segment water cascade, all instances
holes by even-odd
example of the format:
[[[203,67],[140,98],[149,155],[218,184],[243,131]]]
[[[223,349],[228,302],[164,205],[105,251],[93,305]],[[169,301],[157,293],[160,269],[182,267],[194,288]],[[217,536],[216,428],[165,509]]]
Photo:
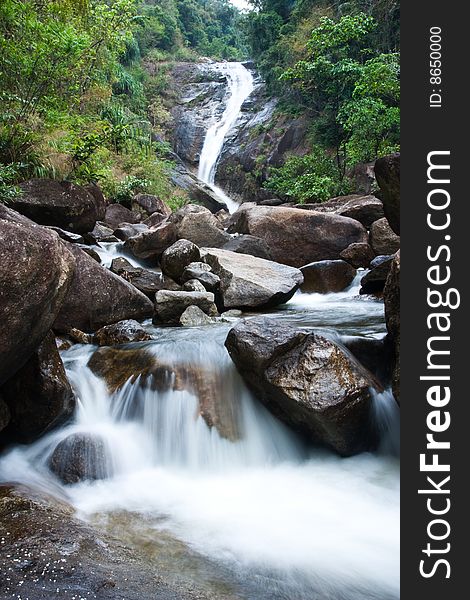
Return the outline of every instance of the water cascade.
[[[228,100],[224,111],[219,120],[214,123],[207,131],[199,162],[198,179],[209,185],[227,206],[230,212],[234,212],[238,208],[238,204],[231,199],[222,189],[215,185],[215,177],[218,160],[222,151],[225,138],[238,119],[242,105],[254,89],[253,78],[249,70],[240,63],[234,62],[229,62],[218,65],[222,73],[226,75],[228,84]]]

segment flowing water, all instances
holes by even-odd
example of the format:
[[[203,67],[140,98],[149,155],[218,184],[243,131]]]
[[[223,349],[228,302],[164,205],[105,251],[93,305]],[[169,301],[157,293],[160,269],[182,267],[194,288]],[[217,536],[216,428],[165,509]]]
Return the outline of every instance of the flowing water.
[[[154,340],[130,346],[152,355],[156,361],[191,374],[192,385],[154,385],[151,380],[128,381],[119,391],[109,392],[106,383],[86,366],[96,347],[76,345],[61,355],[79,401],[74,421],[29,446],[15,447],[0,460],[0,480],[12,480],[34,485],[70,499],[81,517],[106,528],[145,556],[155,569],[185,580],[223,600],[393,600],[399,598],[399,521],[398,408],[389,390],[373,396],[373,418],[382,438],[379,451],[344,459],[322,449],[308,447],[254,399],[237,372],[223,344],[232,324],[222,323],[203,328],[156,328],[147,323]],[[359,335],[379,339],[385,335],[383,303],[358,294],[360,273],[349,289],[339,294],[296,294],[288,304],[268,313],[273,318],[319,331],[341,343],[341,336]],[[87,433],[104,441],[106,480],[63,486],[48,469],[49,458],[59,442],[72,433]],[[201,172],[207,181],[213,181],[217,159],[225,137],[252,85],[251,75],[242,66],[228,63],[226,69],[232,95],[220,123],[209,131],[201,160]],[[122,246],[106,244],[99,249],[105,264],[122,254]],[[212,416],[213,427],[208,426],[207,413]]]
[[[227,78],[228,97],[225,109],[220,119],[209,128],[206,135],[199,162],[198,178],[210,186],[216,194],[227,206],[230,212],[234,212],[238,208],[238,204],[231,199],[221,188],[215,185],[215,178],[218,160],[220,156],[226,136],[235,124],[240,114],[240,110],[243,103],[249,96],[254,89],[253,78],[250,72],[241,63],[233,62],[219,63],[218,67]]]

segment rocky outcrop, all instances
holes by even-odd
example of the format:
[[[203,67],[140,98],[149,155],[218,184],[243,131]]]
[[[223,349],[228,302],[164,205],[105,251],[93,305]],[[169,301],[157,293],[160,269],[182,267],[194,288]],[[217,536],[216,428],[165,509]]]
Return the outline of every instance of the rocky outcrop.
[[[302,273],[297,269],[255,257],[220,249],[208,248],[202,248],[203,261],[210,265],[211,269],[220,279],[220,286],[218,295],[220,307],[225,310],[233,308],[258,310],[262,308],[269,308],[287,302],[303,282]]]
[[[368,229],[376,221],[384,217],[384,209],[381,200],[371,195],[364,196],[358,195],[351,195],[333,198],[324,203],[299,205],[296,207],[305,209],[334,214],[351,218],[357,220]]]
[[[31,442],[52,429],[64,423],[74,412],[76,401],[56,346],[54,335],[50,332],[39,346],[38,350],[32,355],[24,366],[2,386],[2,396],[9,409],[10,416],[9,425],[4,432],[3,441]]]
[[[49,468],[64,484],[73,484],[85,481],[90,481],[108,478],[112,473],[110,461],[108,459],[106,445],[103,439],[94,435],[87,433],[76,433],[68,436],[57,445],[49,459]]]
[[[65,333],[72,328],[77,328],[86,332],[93,331],[105,325],[111,324],[126,319],[139,319],[151,316],[153,312],[152,302],[131,284],[100,265],[80,249],[70,245],[69,248],[76,260],[76,268],[70,287],[54,324],[54,330]]]
[[[389,340],[392,346],[393,350],[392,381],[392,388],[395,399],[400,403],[400,252],[397,252],[392,262],[390,272],[387,279],[384,291],[385,312],[387,327],[389,334]]]
[[[127,239],[124,245],[125,249],[132,253],[135,257],[143,259],[156,259],[160,257],[164,251],[178,239],[176,229],[173,223],[165,221],[158,225]]]
[[[198,203],[209,209],[212,213],[216,213],[227,208],[225,203],[217,196],[209,186],[198,179],[194,174],[189,171],[178,157],[175,155],[172,156],[174,164],[171,174],[171,180],[174,185],[184,190],[190,201]]]
[[[59,312],[74,275],[75,263],[74,255],[64,246],[57,234],[35,224],[24,217],[0,204],[0,321],[2,325],[0,333],[0,385],[22,367],[37,348],[49,331]]]
[[[332,214],[303,210],[295,208],[255,206],[251,204],[245,204],[232,217],[232,223],[228,231],[235,233],[251,234],[264,240],[268,246],[273,259],[277,262],[297,267],[301,267],[312,262],[329,259],[334,260],[338,259],[341,252],[352,243],[364,243],[368,241],[366,229],[357,221],[350,218]]]
[[[343,260],[325,261],[319,261],[306,266],[301,269],[304,279],[301,289],[306,292],[324,293],[339,292],[348,287],[352,282],[356,274],[356,270],[349,264]]]
[[[160,291],[156,294],[154,323],[178,324],[181,316],[189,306],[196,306],[209,316],[216,316],[218,313],[217,308],[214,302],[214,294],[209,292],[168,291]]]
[[[400,247],[400,237],[395,234],[391,228],[386,218],[382,218],[372,224],[370,231],[370,244],[376,256],[383,255],[391,255],[398,251]]]
[[[184,239],[189,241],[200,247],[204,246],[218,248],[223,246],[230,240],[230,236],[223,229],[218,219],[206,208],[201,206],[189,204],[172,214],[169,220],[175,228],[177,239]]]
[[[375,176],[381,191],[381,196],[383,203],[385,216],[396,234],[400,236],[400,154],[396,153],[377,160],[375,164]]]
[[[151,340],[152,336],[135,320],[125,320],[114,324],[103,327],[96,332],[93,337],[93,342],[99,346],[111,346],[135,342],[139,342]]]
[[[343,456],[350,456],[371,447],[374,442],[370,427],[370,387],[373,383],[373,379],[368,372],[350,358],[334,343],[309,331],[296,329],[272,319],[264,318],[240,321],[228,334],[226,346],[239,372],[257,396],[273,414],[295,430],[303,434],[313,443],[326,445]]]
[[[84,233],[90,231],[94,228],[96,221],[103,220],[105,215],[106,205],[103,195],[96,186],[91,188],[79,186],[70,182],[47,179],[33,179],[20,184],[22,194],[11,202],[12,208],[39,224],[56,226],[77,233]]]
[[[160,261],[162,270],[166,275],[176,281],[180,281],[185,269],[189,264],[200,260],[200,252],[198,247],[190,241],[185,239],[181,239],[165,250]]]

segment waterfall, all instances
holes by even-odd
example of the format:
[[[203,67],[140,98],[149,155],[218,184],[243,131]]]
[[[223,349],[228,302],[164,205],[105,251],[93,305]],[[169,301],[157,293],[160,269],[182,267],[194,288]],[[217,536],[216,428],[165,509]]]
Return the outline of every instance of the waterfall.
[[[219,120],[212,125],[207,131],[199,162],[198,178],[210,186],[215,193],[225,202],[230,212],[234,212],[238,208],[238,204],[231,199],[222,189],[215,185],[215,177],[218,160],[222,151],[225,138],[238,119],[242,105],[254,89],[253,78],[251,74],[241,63],[231,62],[222,63],[219,67],[226,76],[228,83],[228,100],[224,111]]]

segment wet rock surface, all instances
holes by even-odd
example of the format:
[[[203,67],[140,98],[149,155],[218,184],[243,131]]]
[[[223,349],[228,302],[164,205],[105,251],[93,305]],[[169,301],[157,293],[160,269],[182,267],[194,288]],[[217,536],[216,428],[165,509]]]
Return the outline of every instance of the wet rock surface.
[[[140,267],[135,267],[128,261],[124,258],[120,257],[113,260],[111,264],[111,271],[115,273],[127,281],[140,291],[153,300],[156,292],[163,289],[177,290],[181,288],[176,282],[160,273]]]
[[[351,265],[344,261],[339,260],[333,261],[319,261],[302,267],[301,271],[304,277],[304,282],[300,288],[305,292],[326,293],[339,292],[347,288],[352,282],[356,274],[356,270]]]
[[[64,484],[73,484],[85,481],[93,481],[107,478],[112,475],[112,471],[111,464],[108,457],[106,445],[103,439],[98,436],[88,433],[76,433],[68,436],[58,444],[52,453],[49,459],[49,468]]]
[[[123,247],[137,258],[144,259],[156,259],[160,257],[166,249],[172,245],[178,238],[175,226],[171,222],[165,221],[158,225],[127,239]]]
[[[147,341],[153,338],[136,320],[124,320],[117,323],[103,327],[96,332],[93,337],[93,342],[100,346],[108,346],[146,341]]]
[[[196,306],[209,316],[217,316],[218,312],[214,300],[214,294],[209,292],[168,291],[164,290],[156,293],[154,323],[178,324],[180,318],[184,311],[190,306]]]

